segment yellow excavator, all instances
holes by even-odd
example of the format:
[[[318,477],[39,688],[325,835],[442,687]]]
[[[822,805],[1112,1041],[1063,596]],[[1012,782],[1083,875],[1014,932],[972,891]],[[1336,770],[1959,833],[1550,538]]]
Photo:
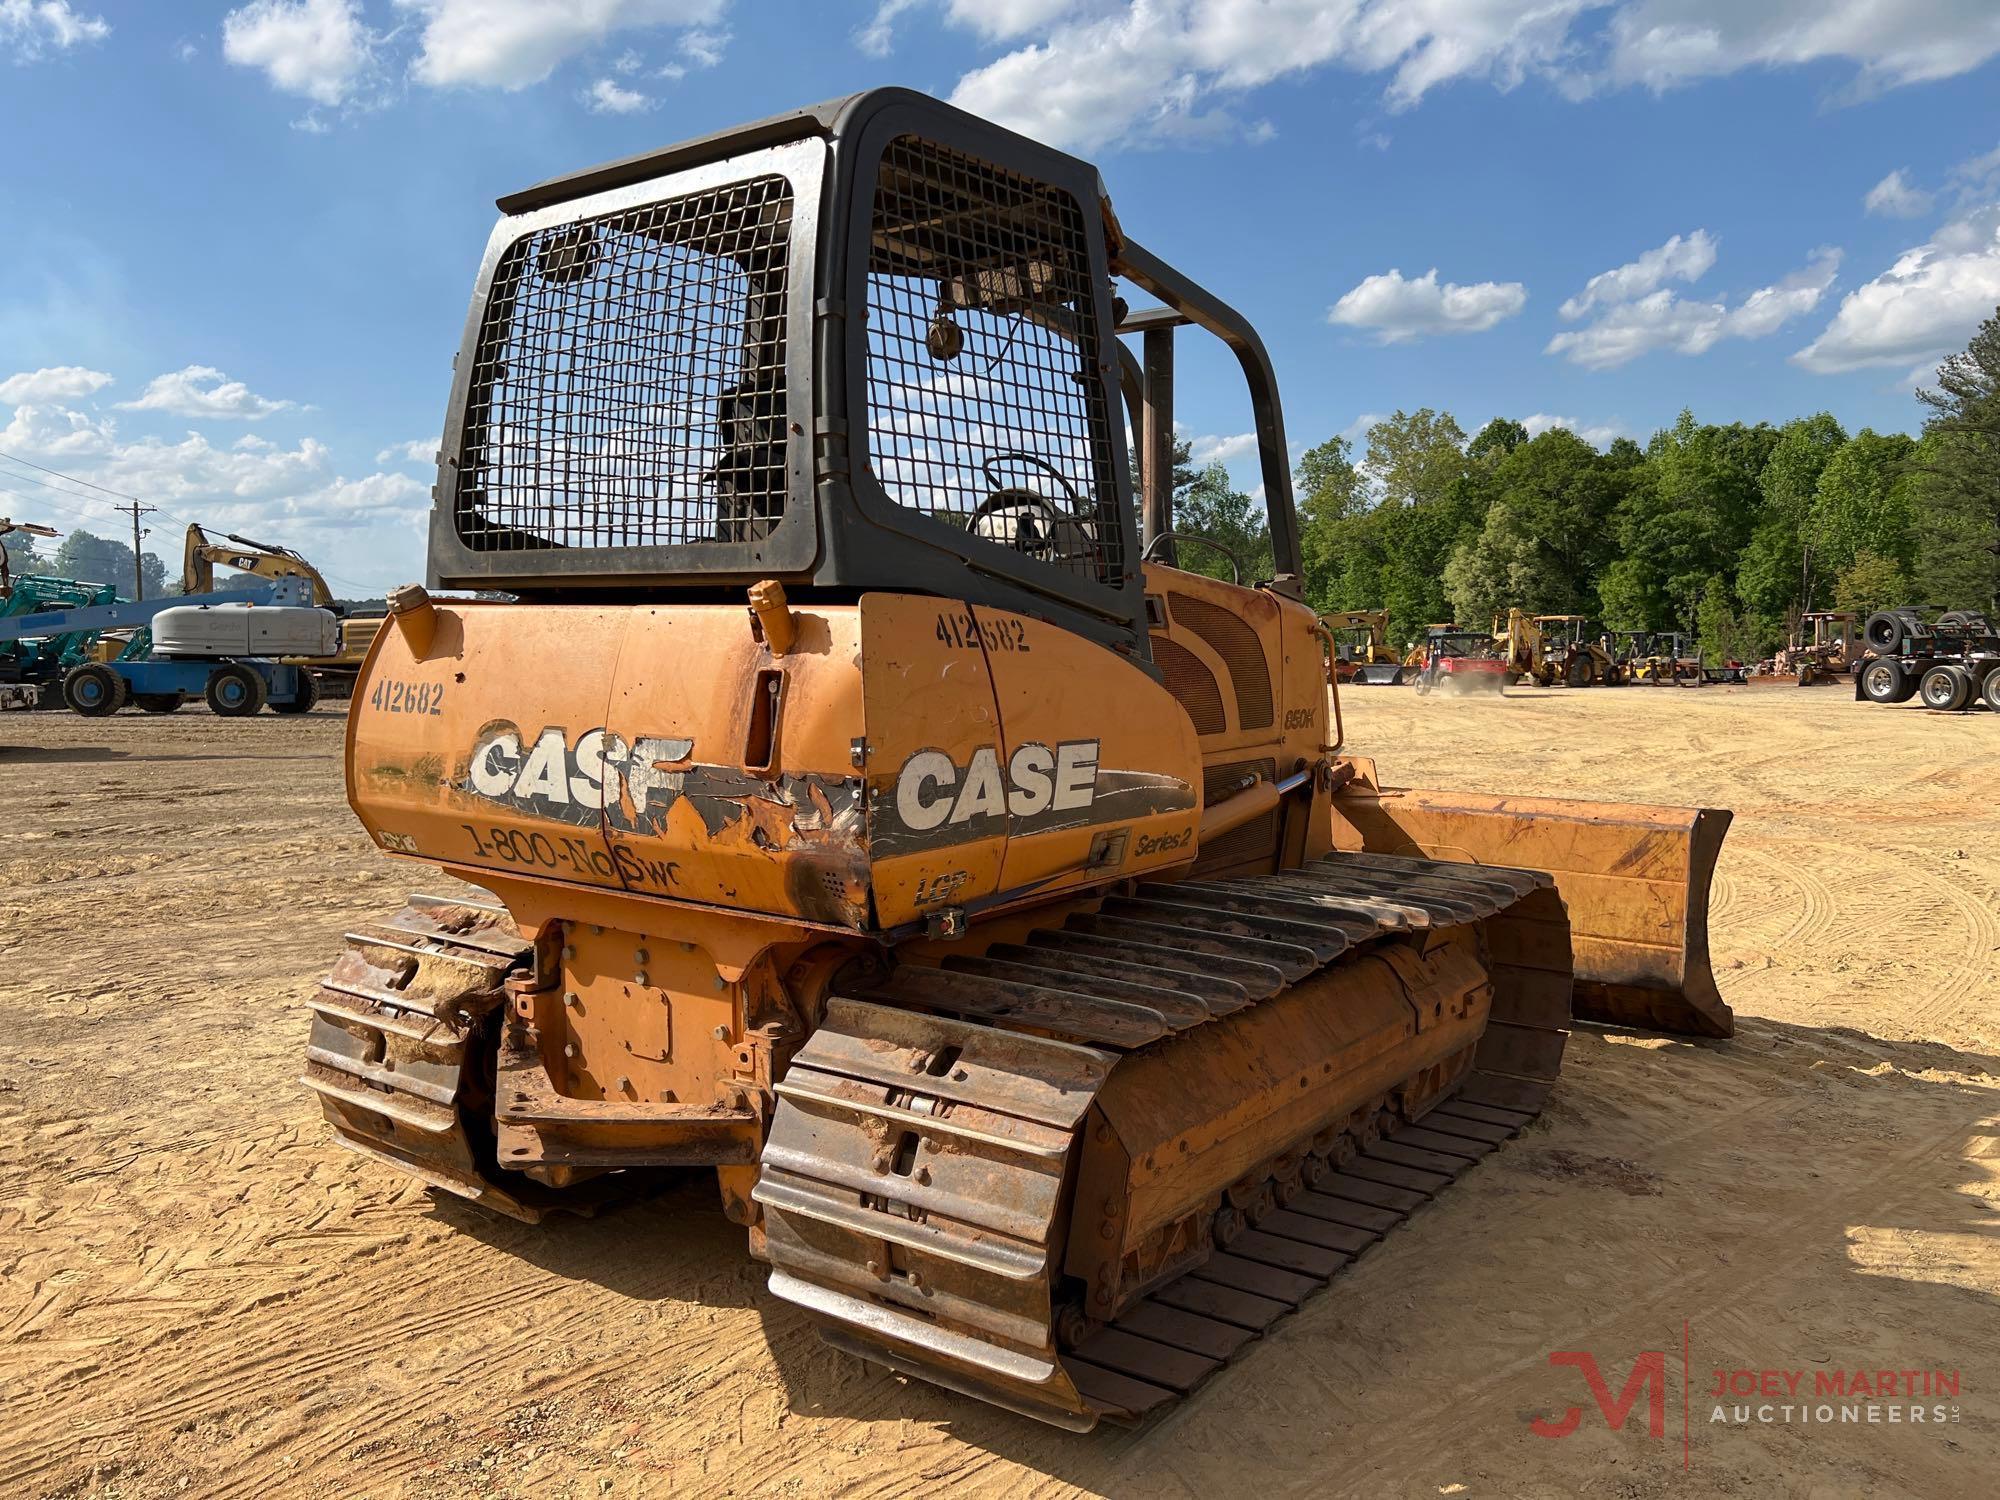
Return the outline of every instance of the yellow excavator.
[[[305,579],[312,590],[312,605],[340,612],[331,589],[319,570],[298,551],[225,533],[219,542],[198,524],[190,523],[185,534],[182,592],[189,595],[214,591],[216,566],[267,578],[297,577]],[[385,617],[378,615],[340,615],[340,651],[329,658],[286,658],[286,665],[311,668],[326,698],[349,697],[361,665]]]
[[[379,848],[484,888],[422,897],[351,932],[314,1001],[305,1077],[341,1142],[427,1184],[526,1219],[640,1188],[652,1168],[707,1168],[771,1285],[843,1351],[1073,1429],[1142,1419],[1179,1400],[1532,1119],[1552,1090],[1573,1018],[1720,1037],[1732,1029],[1707,959],[1707,896],[1728,812],[1396,788],[1345,748],[1326,631],[1301,597],[1299,540],[1278,387],[1261,341],[1243,317],[1124,232],[1092,166],[919,94],[870,92],[548,181],[507,198],[480,265],[448,408],[425,584],[395,590],[350,711],[348,799]],[[1256,415],[1274,575],[1231,583],[1172,567],[1173,340],[1192,330],[1234,353]]]

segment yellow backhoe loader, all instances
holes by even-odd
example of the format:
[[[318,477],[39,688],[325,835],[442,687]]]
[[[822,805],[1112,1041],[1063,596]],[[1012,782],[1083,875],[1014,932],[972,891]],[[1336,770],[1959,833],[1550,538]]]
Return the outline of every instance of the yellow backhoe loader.
[[[198,524],[190,523],[185,536],[182,587],[185,594],[207,593],[215,589],[215,570],[218,566],[267,578],[299,577],[309,581],[314,606],[340,611],[325,577],[303,555],[291,549],[230,534],[218,542]],[[311,668],[325,697],[349,697],[361,665],[385,617],[378,615],[341,615],[339,626],[341,647],[337,655],[325,658],[287,658],[285,665]]]
[[[1386,610],[1338,612],[1321,616],[1320,623],[1331,635],[1333,643],[1333,660],[1337,683],[1360,685],[1402,685],[1407,679],[1404,664],[1388,644],[1387,632],[1390,617]]]
[[[1541,664],[1538,680],[1547,685],[1558,683],[1571,687],[1616,686],[1626,681],[1627,669],[1610,651],[1608,637],[1591,635],[1589,617],[1570,614],[1534,616],[1529,622],[1537,637]]]
[[[1572,1017],[1724,1037],[1732,1028],[1706,955],[1707,889],[1729,813],[1395,788],[1344,747],[1324,628],[1300,597],[1298,531],[1277,382],[1246,320],[1122,231],[1093,167],[910,91],[866,93],[549,181],[507,198],[480,266],[447,414],[426,585],[397,589],[358,684],[346,742],[349,802],[380,849],[478,884],[490,895],[423,896],[351,934],[316,998],[305,1076],[341,1141],[432,1186],[524,1218],[626,1189],[650,1167],[709,1168],[777,1296],[802,1307],[841,1350],[1069,1428],[1144,1418],[1181,1398],[1536,1115],[1554,1084]],[[1275,576],[1231,584],[1146,559],[1172,543],[1172,340],[1192,327],[1235,353],[1256,415]],[[505,592],[507,603],[441,598],[430,589]]]

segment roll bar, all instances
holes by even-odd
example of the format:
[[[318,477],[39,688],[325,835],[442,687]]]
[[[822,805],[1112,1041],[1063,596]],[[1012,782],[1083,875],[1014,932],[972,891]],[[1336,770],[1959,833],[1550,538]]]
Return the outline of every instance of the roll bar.
[[[1177,327],[1194,324],[1217,336],[1234,352],[1244,374],[1252,403],[1273,553],[1276,591],[1295,597],[1302,593],[1302,562],[1280,398],[1275,375],[1260,335],[1240,313],[1127,237],[1114,249],[1110,268],[1165,303],[1165,308],[1131,311],[1119,322],[1118,331],[1145,334],[1144,426],[1147,433],[1163,434],[1167,462],[1159,460],[1159,444],[1142,438],[1145,459],[1141,466],[1147,535],[1171,530],[1171,518],[1162,506],[1156,515],[1154,501],[1171,495],[1171,336]]]

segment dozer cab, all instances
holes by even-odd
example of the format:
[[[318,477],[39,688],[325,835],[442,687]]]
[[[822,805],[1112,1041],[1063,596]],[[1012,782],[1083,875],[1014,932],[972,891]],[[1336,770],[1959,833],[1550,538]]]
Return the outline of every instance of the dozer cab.
[[[845,1351],[1070,1428],[1142,1418],[1181,1397],[1542,1108],[1574,1015],[1721,1036],[1731,1029],[1706,959],[1706,891],[1728,813],[1395,789],[1343,748],[1323,631],[1299,595],[1299,548],[1278,390],[1260,340],[1239,315],[1122,232],[1092,167],[912,92],[860,95],[552,181],[508,198],[479,270],[447,415],[430,542],[429,588],[510,594],[492,603],[399,589],[356,690],[346,744],[349,801],[379,848],[484,888],[424,896],[352,933],[317,996],[305,1077],[343,1143],[423,1181],[524,1219],[599,1199],[661,1168],[710,1170],[771,1285]],[[1171,535],[1171,421],[1164,356],[1149,379],[1118,334],[1165,342],[1193,327],[1235,351],[1256,413],[1276,576],[1232,584],[1144,561],[1125,418],[1143,438],[1148,539]]]

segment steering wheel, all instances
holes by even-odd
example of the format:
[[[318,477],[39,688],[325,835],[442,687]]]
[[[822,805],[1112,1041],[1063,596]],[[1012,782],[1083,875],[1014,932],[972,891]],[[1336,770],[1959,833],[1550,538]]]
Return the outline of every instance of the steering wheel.
[[[1066,525],[1081,532],[1088,509],[1081,494],[1060,470],[1039,455],[1017,450],[996,452],[981,461],[981,471],[993,490],[975,507],[968,519],[967,530],[991,540],[999,540],[1028,555],[1056,560],[1055,543],[1058,531]],[[1072,509],[1066,513],[1041,491],[1007,483],[993,473],[994,466],[1013,461],[1036,468],[1055,481],[1069,501]],[[1021,517],[1011,538],[998,538],[980,529],[980,522],[995,519],[1008,510],[1039,511],[1046,519],[1046,529],[1037,529],[1030,517]]]
[[[1211,538],[1198,534],[1167,531],[1155,534],[1147,543],[1142,554],[1142,562],[1153,562],[1158,560],[1156,554],[1164,543],[1193,543],[1207,547],[1223,556],[1231,565],[1233,583],[1241,587],[1243,572],[1241,561],[1234,551]]]

